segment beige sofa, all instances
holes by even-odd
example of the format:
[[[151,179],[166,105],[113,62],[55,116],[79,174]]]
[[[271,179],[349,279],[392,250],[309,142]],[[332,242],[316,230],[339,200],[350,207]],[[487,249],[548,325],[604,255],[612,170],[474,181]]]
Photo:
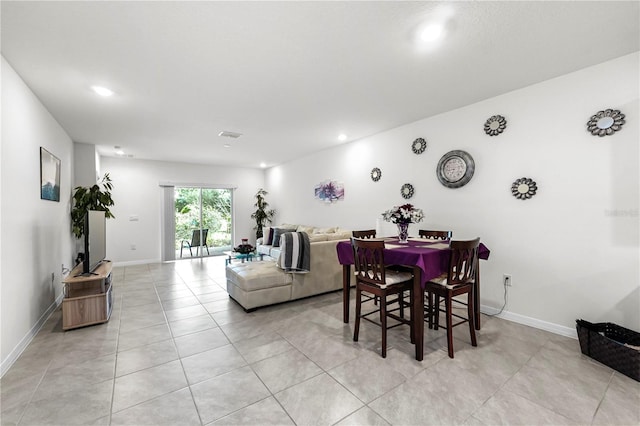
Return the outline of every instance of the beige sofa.
[[[336,248],[338,241],[348,240],[351,236],[351,231],[333,229],[333,232],[320,232],[314,233],[311,229],[327,230],[319,228],[306,227],[310,238],[310,272],[303,274],[285,273],[279,266],[278,260],[280,253],[279,247],[267,247],[258,239],[257,247],[258,251],[269,256],[263,261],[233,263],[227,266],[226,270],[227,290],[231,298],[238,302],[245,310],[250,310],[260,307],[302,298],[342,289],[342,266],[338,263]]]

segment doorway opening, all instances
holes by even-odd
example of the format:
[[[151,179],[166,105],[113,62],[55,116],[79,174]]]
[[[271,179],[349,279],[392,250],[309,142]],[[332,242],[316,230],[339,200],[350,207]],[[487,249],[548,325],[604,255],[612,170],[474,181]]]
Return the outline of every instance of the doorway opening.
[[[232,250],[232,190],[219,188],[185,187],[174,187],[175,241],[176,259],[183,259],[221,255],[226,251]]]

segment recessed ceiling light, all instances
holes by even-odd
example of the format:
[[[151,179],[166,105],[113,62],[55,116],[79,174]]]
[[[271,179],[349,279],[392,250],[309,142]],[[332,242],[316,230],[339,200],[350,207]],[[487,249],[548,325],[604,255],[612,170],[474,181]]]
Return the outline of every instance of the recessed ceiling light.
[[[441,24],[436,23],[430,24],[424,27],[420,33],[420,39],[425,42],[432,42],[442,37],[444,28]]]
[[[91,86],[92,90],[97,94],[104,97],[112,96],[114,93],[113,91],[107,88],[100,86]]]
[[[347,135],[345,134],[341,134],[338,136],[338,140],[341,141],[346,141],[347,139]]]
[[[263,168],[267,167],[266,166],[266,163],[262,162],[261,164],[260,162],[260,167]]]
[[[125,154],[124,151],[120,150],[116,150],[115,153],[116,154],[122,156]]]
[[[231,145],[227,143],[227,144],[222,145],[225,147],[223,148],[229,148]]]

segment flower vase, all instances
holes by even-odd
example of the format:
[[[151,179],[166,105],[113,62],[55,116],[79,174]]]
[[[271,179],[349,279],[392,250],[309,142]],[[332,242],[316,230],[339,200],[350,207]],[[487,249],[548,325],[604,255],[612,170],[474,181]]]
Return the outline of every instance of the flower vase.
[[[408,230],[409,224],[407,223],[399,223],[397,224],[398,230],[398,235],[399,241],[397,241],[401,244],[407,244],[408,242]]]

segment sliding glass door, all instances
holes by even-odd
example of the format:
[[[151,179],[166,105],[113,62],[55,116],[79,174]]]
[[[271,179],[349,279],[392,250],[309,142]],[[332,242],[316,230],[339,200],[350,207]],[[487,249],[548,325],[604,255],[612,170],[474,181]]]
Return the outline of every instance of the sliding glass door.
[[[230,250],[232,245],[232,190],[228,189],[193,187],[174,187],[175,240],[176,259],[221,255],[225,251]]]

